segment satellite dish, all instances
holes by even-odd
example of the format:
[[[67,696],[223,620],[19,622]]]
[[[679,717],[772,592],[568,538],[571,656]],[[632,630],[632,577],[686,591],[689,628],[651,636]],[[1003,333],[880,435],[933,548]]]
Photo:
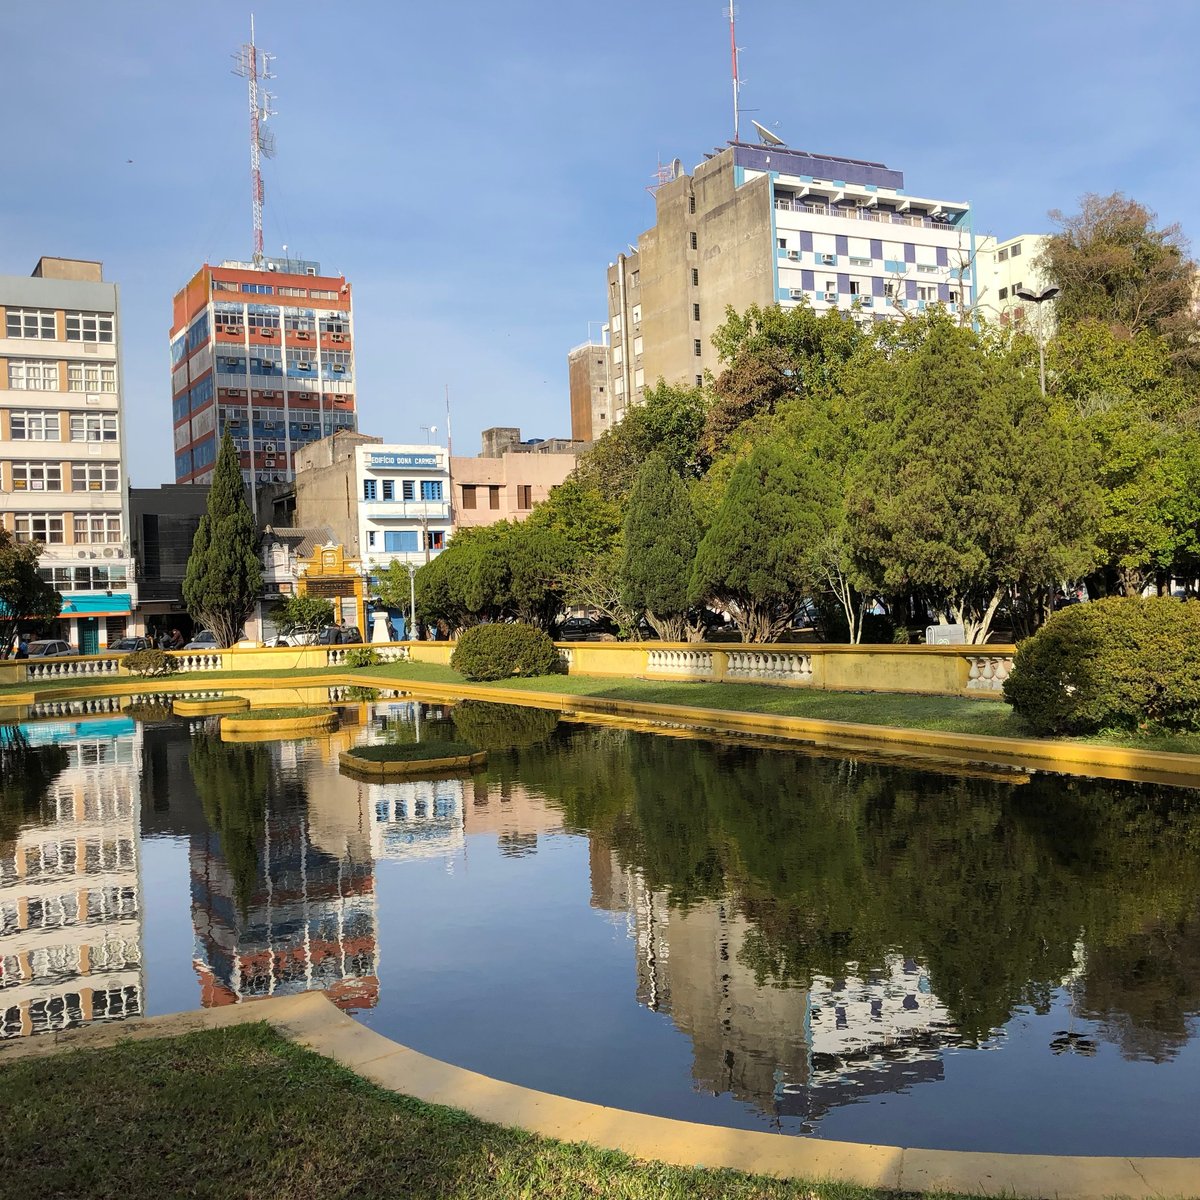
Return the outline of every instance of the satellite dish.
[[[782,139],[755,120],[752,120],[752,124],[759,135],[760,142],[766,145],[779,146],[785,146],[786,144]]]

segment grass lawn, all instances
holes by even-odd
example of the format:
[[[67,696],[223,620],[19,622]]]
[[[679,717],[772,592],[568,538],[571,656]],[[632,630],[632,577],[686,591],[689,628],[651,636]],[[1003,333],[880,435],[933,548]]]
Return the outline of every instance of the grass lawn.
[[[5,1131],[0,1139],[0,1196],[32,1200],[67,1197],[161,1200],[165,1197],[256,1197],[303,1198],[448,1197],[485,1200],[607,1198],[677,1200],[802,1198],[806,1200],[868,1200],[890,1194],[850,1185],[775,1181],[733,1173],[679,1169],[485,1124],[456,1111],[424,1104],[378,1088],[322,1057],[292,1045],[263,1024],[246,1026],[0,1064],[0,1107]]]
[[[478,752],[478,747],[460,741],[437,740],[418,743],[394,743],[355,746],[352,751],[354,757],[367,761],[388,763],[450,758],[473,755]]]
[[[303,706],[291,706],[262,709],[226,714],[235,721],[281,721],[298,720],[310,717],[334,715],[334,709],[328,706],[319,707]]]

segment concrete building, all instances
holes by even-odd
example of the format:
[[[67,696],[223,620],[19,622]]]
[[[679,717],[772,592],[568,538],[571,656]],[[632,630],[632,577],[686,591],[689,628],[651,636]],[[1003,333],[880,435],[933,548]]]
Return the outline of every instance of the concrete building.
[[[596,440],[612,426],[612,385],[609,370],[609,347],[607,342],[589,342],[573,347],[568,353],[568,375],[572,438],[589,443]]]
[[[857,312],[862,320],[898,319],[938,302],[953,311],[972,303],[975,291],[970,205],[910,194],[902,173],[878,163],[738,142],[712,154],[688,176],[676,159],[671,180],[656,188],[656,224],[638,237],[637,253],[619,255],[608,271],[608,347],[611,409],[603,409],[611,425],[661,377],[671,384],[700,385],[706,372],[720,370],[711,339],[730,305],[740,313],[753,304]]]
[[[328,526],[338,544],[363,561],[366,570],[384,569],[394,560],[421,566],[444,548],[451,530],[450,494],[447,451],[441,446],[384,444],[381,439],[360,434],[342,433],[306,446],[297,459],[295,522],[300,527]]]
[[[323,276],[318,262],[266,257],[260,263],[227,261],[217,266],[204,265],[175,297],[170,337],[176,483],[209,483],[220,440],[228,428],[240,453],[243,478],[257,484],[291,480],[294,456],[300,449],[339,430],[356,428],[354,344],[351,288],[344,276]]]
[[[139,605],[133,632],[144,634],[172,628],[191,629],[183,598],[183,584],[195,534],[207,507],[208,486],[165,485],[156,488],[132,488],[129,493],[131,548],[136,570]]]
[[[451,463],[455,528],[469,528],[525,519],[536,505],[547,498],[552,488],[562,483],[575,468],[579,452],[588,444],[565,439],[520,441],[520,428],[496,427],[482,432],[483,453],[477,457],[454,457]]]
[[[30,277],[0,276],[0,518],[18,542],[42,542],[41,573],[64,595],[60,629],[45,632],[66,638],[82,653],[95,653],[126,634],[136,598],[132,583],[124,441],[118,286],[103,279],[102,263],[43,256]]]
[[[979,314],[990,322],[1006,324],[1035,321],[1039,318],[1038,306],[1021,300],[1015,293],[1023,288],[1037,294],[1049,285],[1049,279],[1035,263],[1045,250],[1048,234],[1024,234],[1001,241],[989,235],[977,240],[976,265]],[[1048,334],[1053,317],[1053,301],[1042,306]]]
[[[555,455],[560,454],[578,454],[587,448],[588,443],[566,438],[534,438],[522,440],[520,427],[492,427],[482,431],[481,438],[482,447],[480,458],[498,458],[507,453]]]

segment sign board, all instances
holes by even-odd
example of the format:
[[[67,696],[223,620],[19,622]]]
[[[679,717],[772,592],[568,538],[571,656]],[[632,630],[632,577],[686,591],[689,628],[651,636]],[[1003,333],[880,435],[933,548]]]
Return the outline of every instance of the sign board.
[[[353,597],[356,593],[356,581],[349,577],[331,577],[311,576],[306,579],[305,594],[331,599],[346,597]]]
[[[438,469],[440,465],[438,456],[434,454],[368,453],[367,458],[367,466],[373,468],[411,468]]]

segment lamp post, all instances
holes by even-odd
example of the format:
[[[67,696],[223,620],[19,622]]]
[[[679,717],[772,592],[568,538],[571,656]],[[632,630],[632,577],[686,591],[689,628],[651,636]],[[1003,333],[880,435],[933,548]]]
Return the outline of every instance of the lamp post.
[[[1056,286],[1044,288],[1039,294],[1025,288],[1019,288],[1014,292],[1017,297],[1038,306],[1038,327],[1039,373],[1040,387],[1042,396],[1046,396],[1044,347],[1045,341],[1041,305],[1047,301],[1051,300],[1059,294],[1060,288]]]
[[[409,641],[416,640],[415,599],[415,578],[416,568],[410,560],[406,565],[410,576],[410,618]]]

